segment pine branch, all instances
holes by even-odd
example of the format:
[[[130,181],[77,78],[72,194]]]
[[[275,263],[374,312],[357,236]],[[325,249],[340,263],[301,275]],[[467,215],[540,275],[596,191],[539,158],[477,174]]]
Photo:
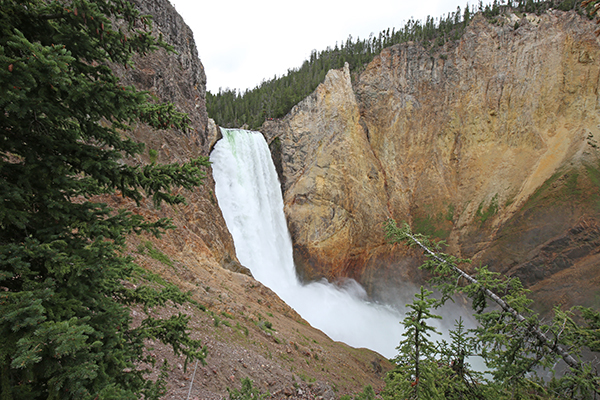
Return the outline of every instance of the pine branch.
[[[486,287],[481,287],[486,296],[491,299],[505,311],[518,321],[528,325],[530,331],[539,342],[554,353],[558,355],[572,368],[582,373],[584,372],[581,364],[555,341],[550,338],[537,326],[532,324],[520,313],[499,296]],[[395,234],[399,240],[409,240],[418,246],[431,258],[442,264],[451,268],[458,276],[462,277],[472,284],[479,285],[479,281],[456,266],[450,263],[440,255],[430,249],[419,236],[412,233],[409,226],[406,223],[404,228],[398,228],[392,220],[387,225],[388,233],[388,237]],[[595,388],[596,393],[600,393],[600,388]]]

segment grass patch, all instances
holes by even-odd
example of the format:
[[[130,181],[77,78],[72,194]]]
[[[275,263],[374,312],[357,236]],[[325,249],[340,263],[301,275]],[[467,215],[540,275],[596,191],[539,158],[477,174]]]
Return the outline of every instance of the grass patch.
[[[217,327],[220,325],[221,321],[220,319],[214,312],[210,311],[209,310],[209,314],[213,319],[213,324],[216,328]]]
[[[534,207],[539,203],[552,186],[563,174],[560,170],[554,174],[547,180],[532,194],[524,205],[523,208],[524,211]]]
[[[237,324],[236,322],[236,328],[242,332],[243,332],[244,336],[248,337],[249,335],[249,331],[247,327],[245,326],[240,325],[239,321]]]
[[[264,331],[268,332],[269,331],[275,331],[275,329],[273,329],[272,323],[269,321],[264,320],[262,321],[258,321],[256,324],[258,327]]]
[[[445,216],[445,219],[448,221],[453,222],[454,216],[455,207],[451,202],[448,206],[447,212]]]
[[[574,205],[578,204],[583,205],[587,204],[593,207],[596,212],[600,212],[600,165],[596,165],[585,164],[583,168],[557,171],[532,194],[523,207],[523,211],[529,210],[533,208],[544,207],[560,204],[565,204]]]
[[[234,319],[233,315],[230,314],[224,311],[220,313],[222,314],[221,315],[226,318],[230,319]]]
[[[565,185],[563,190],[564,194],[567,198],[571,198],[575,196],[578,197],[580,196],[582,192],[581,189],[578,189],[578,183],[579,171],[573,170],[566,174],[566,180]]]
[[[257,315],[259,320],[258,322],[254,321],[255,325],[265,332],[270,333],[270,331],[276,331],[273,327],[272,323],[264,318],[260,313],[257,313]]]
[[[451,231],[451,229],[444,226],[447,221],[447,214],[445,217],[441,212],[435,215],[423,215],[425,216],[415,215],[413,218],[413,228],[416,232],[435,238],[443,240],[447,239]]]
[[[480,203],[476,212],[476,217],[479,218],[481,224],[484,224],[487,220],[498,212],[498,193],[492,199],[487,207],[484,211],[483,208],[484,203],[483,201]]]
[[[586,163],[585,167],[587,176],[589,180],[596,190],[598,192],[600,192],[600,169]],[[596,212],[600,212],[600,199],[597,197],[594,206]]]
[[[278,354],[278,356],[285,361],[287,361],[293,363],[295,361],[294,358],[289,355],[285,353],[282,353]]]

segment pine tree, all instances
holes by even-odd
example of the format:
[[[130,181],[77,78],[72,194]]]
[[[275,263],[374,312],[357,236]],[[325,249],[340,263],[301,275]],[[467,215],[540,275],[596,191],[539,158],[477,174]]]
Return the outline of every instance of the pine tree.
[[[144,150],[144,145],[126,138],[131,125],[143,122],[157,129],[186,129],[188,119],[171,105],[152,102],[149,94],[121,85],[108,65],[112,63],[133,67],[131,55],[169,46],[153,36],[150,17],[141,15],[129,2],[121,0],[0,0],[0,217],[0,399],[47,399],[158,398],[163,388],[162,383],[149,381],[144,376],[157,360],[144,350],[144,339],[160,339],[188,357],[202,359],[205,350],[187,335],[187,317],[178,314],[167,320],[146,317],[140,326],[132,327],[128,305],[139,304],[146,306],[185,302],[189,297],[167,284],[129,289],[122,284],[139,270],[124,253],[126,236],[133,232],[148,232],[158,235],[171,227],[169,220],[145,221],[141,216],[111,208],[98,199],[100,195],[120,195],[139,203],[149,195],[156,205],[183,203],[184,197],[172,194],[172,188],[193,188],[201,183],[206,159],[200,158],[183,165],[136,165],[132,158]]]
[[[475,268],[475,275],[467,274],[457,266],[470,261],[457,258],[440,251],[442,244],[433,242],[423,235],[412,232],[408,223],[399,228],[393,220],[389,220],[386,226],[386,237],[393,242],[407,242],[422,249],[427,258],[422,267],[432,273],[432,281],[442,294],[442,302],[460,291],[473,300],[473,307],[479,326],[474,330],[480,354],[484,359],[494,379],[495,386],[506,391],[546,393],[546,389],[535,374],[538,369],[551,369],[560,358],[567,364],[569,370],[553,384],[554,391],[572,398],[589,398],[600,393],[600,377],[593,363],[581,359],[584,346],[593,351],[597,349],[599,312],[579,306],[585,325],[576,324],[571,316],[575,311],[563,312],[556,308],[554,323],[549,325],[543,324],[538,315],[529,306],[532,301],[526,297],[527,292],[517,278],[506,278],[483,267]],[[488,301],[495,303],[497,307],[490,307]]]
[[[413,303],[407,305],[408,310],[402,323],[405,329],[404,338],[397,348],[399,352],[397,357],[393,359],[397,366],[387,377],[385,399],[443,399],[443,392],[437,384],[436,386],[437,366],[436,357],[437,353],[436,344],[430,337],[432,333],[440,334],[436,328],[429,324],[428,319],[442,319],[439,315],[433,314],[431,310],[437,301],[429,296],[433,293],[421,287],[420,292],[416,294]]]

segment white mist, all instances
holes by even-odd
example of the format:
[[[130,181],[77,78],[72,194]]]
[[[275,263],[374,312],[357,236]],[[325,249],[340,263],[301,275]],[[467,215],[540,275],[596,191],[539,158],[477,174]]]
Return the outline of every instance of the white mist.
[[[210,157],[216,184],[216,196],[229,230],[233,237],[237,256],[240,262],[251,270],[255,278],[275,292],[313,326],[321,330],[333,339],[344,342],[352,346],[369,348],[389,358],[397,354],[396,347],[402,338],[401,314],[387,307],[368,302],[363,288],[356,281],[349,280],[342,287],[323,281],[303,285],[297,277],[293,260],[292,245],[284,214],[280,186],[267,144],[262,135],[258,132],[222,128],[223,138],[216,145]]]

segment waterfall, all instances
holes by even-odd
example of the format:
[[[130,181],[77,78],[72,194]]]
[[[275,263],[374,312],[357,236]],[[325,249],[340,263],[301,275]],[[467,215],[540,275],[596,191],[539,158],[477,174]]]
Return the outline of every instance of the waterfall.
[[[368,302],[365,291],[357,282],[350,280],[340,287],[325,281],[302,284],[297,277],[293,259],[292,244],[283,211],[283,201],[279,182],[266,141],[259,132],[221,128],[224,137],[215,146],[210,158],[216,183],[216,197],[234,241],[237,256],[241,264],[249,268],[256,279],[271,289],[313,326],[321,330],[334,340],[341,341],[355,347],[369,348],[389,358],[396,356],[396,347],[402,338],[402,315],[390,308]]]

